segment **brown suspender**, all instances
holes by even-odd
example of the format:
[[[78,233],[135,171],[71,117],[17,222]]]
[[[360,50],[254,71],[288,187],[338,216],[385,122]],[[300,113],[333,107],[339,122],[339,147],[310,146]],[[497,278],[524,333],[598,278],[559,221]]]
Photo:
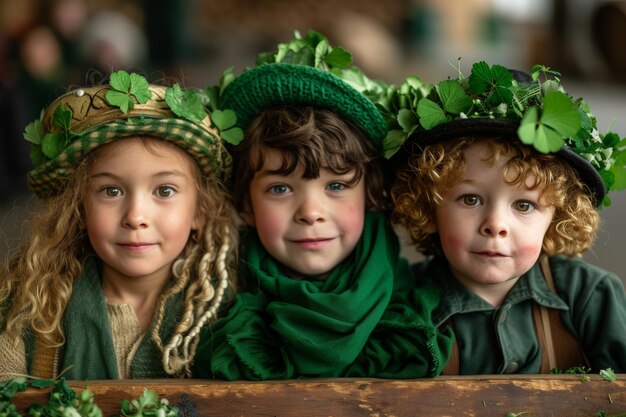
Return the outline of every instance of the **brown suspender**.
[[[562,321],[558,310],[548,308],[533,302],[532,311],[535,328],[542,354],[542,361],[540,373],[548,373],[555,368],[564,370],[583,365],[588,367],[589,363],[582,350],[576,338],[567,330]],[[440,375],[458,375],[460,370],[458,345],[455,337],[450,358]],[[539,262],[544,277],[551,291],[556,292],[548,257],[544,255]],[[452,321],[449,319],[440,326],[440,330],[452,325]]]
[[[559,310],[555,309],[549,309],[546,307],[535,303],[533,306],[533,319],[540,344],[542,352],[542,360],[541,373],[549,373],[552,369],[556,368],[563,371],[574,367],[583,366],[589,367],[589,363],[582,350],[578,341],[564,325],[560,316]],[[540,262],[541,269],[544,277],[551,291],[556,292],[555,284],[547,256],[543,256]]]

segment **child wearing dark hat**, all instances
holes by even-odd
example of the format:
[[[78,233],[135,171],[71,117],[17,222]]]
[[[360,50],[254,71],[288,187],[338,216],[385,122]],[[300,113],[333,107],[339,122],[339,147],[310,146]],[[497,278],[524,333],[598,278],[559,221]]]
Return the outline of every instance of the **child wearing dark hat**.
[[[4,377],[16,374],[88,380],[188,376],[202,328],[215,319],[220,305],[234,293],[237,235],[231,206],[222,182],[230,171],[231,161],[218,130],[193,90],[152,85],[141,75],[117,71],[110,76],[110,84],[77,89],[59,97],[42,113],[42,117],[26,127],[25,138],[33,143],[31,155],[35,167],[28,175],[30,189],[40,198],[40,210],[33,221],[30,239],[14,254],[0,274],[1,333],[0,338],[0,372]]]
[[[279,46],[277,53],[261,57],[264,62],[246,71],[225,86],[219,106],[234,109],[245,134],[243,142],[233,148],[234,171],[232,187],[238,209],[248,228],[241,240],[240,263],[242,279],[250,285],[249,291],[239,293],[227,316],[212,325],[200,344],[194,365],[194,376],[204,378],[264,380],[309,377],[373,376],[410,378],[437,375],[447,358],[451,340],[432,325],[430,314],[439,297],[435,291],[424,291],[409,299],[399,299],[399,290],[414,285],[407,261],[400,257],[398,239],[382,211],[387,207],[380,161],[380,145],[387,128],[385,120],[367,95],[345,81],[351,76],[366,80],[356,68],[349,66],[351,58],[344,49],[330,47],[323,36],[311,31],[306,37]]]
[[[450,326],[455,336],[454,350],[443,374],[543,373],[612,368],[616,372],[626,372],[626,296],[620,278],[578,258],[592,244],[600,221],[596,207],[610,203],[607,191],[624,187],[626,153],[623,142],[616,133],[598,134],[595,119],[582,99],[574,100],[565,93],[555,72],[537,65],[530,74],[514,73],[501,66],[480,62],[473,65],[470,77],[443,81],[431,88],[412,78],[413,87],[405,89],[410,106],[392,108],[399,123],[386,146],[395,164],[400,166],[392,189],[393,221],[405,228],[413,243],[428,259],[413,266],[416,279],[422,283],[441,287],[442,299],[434,314],[434,322],[442,328]]]

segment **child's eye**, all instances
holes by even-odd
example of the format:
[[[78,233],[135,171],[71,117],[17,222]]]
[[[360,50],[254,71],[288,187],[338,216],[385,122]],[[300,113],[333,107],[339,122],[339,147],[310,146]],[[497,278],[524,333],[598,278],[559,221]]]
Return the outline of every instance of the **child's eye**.
[[[331,191],[340,191],[345,189],[346,187],[347,186],[343,183],[337,182],[333,182],[327,185],[327,189]]]
[[[158,197],[163,198],[168,198],[172,196],[176,193],[176,191],[173,187],[169,186],[159,186],[155,191],[155,193]]]
[[[479,204],[480,204],[480,197],[474,194],[468,194],[461,197],[462,202],[467,206],[473,207]]]
[[[110,197],[117,197],[121,195],[122,195],[122,191],[120,188],[113,186],[105,186],[100,189],[99,192],[104,194],[105,196]]]
[[[269,191],[274,194],[284,194],[290,191],[290,189],[287,185],[281,184],[277,185],[274,185],[269,188]]]
[[[526,213],[532,211],[535,207],[535,205],[531,202],[524,200],[519,200],[521,201],[516,201],[513,206],[514,206],[515,210]]]

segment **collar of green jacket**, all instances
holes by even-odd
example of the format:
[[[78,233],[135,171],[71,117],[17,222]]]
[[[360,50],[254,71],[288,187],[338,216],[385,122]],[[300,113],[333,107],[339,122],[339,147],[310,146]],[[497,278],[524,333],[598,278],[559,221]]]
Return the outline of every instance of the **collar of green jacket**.
[[[460,284],[454,277],[446,260],[438,257],[413,265],[415,277],[431,280],[441,287],[442,291],[441,301],[434,314],[433,319],[436,326],[440,326],[453,315],[463,312],[494,311],[495,307]],[[521,276],[506,298],[504,304],[512,305],[530,299],[545,307],[561,310],[569,310],[567,304],[555,293],[549,288],[543,276],[538,261],[528,272]]]
[[[73,283],[72,295],[66,309],[63,319],[65,342],[61,349],[58,369],[66,379],[118,379],[119,375],[111,331],[106,306],[106,301],[102,291],[100,262],[94,257],[88,257],[84,263],[82,274]],[[151,329],[149,329],[136,351],[132,360],[130,378],[158,378],[167,376],[162,365],[161,352],[151,337]],[[160,334],[163,340],[168,340],[181,316],[183,304],[181,293],[171,296],[165,307],[168,313],[164,317]],[[34,348],[34,338],[28,334],[25,338],[26,344],[28,370],[31,370]]]

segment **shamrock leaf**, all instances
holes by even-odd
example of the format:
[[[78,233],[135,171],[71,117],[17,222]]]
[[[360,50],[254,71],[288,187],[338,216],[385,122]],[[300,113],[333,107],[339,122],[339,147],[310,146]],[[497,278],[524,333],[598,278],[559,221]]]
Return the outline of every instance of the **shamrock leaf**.
[[[393,129],[388,131],[387,135],[383,141],[384,157],[388,159],[396,153],[400,149],[402,145],[406,140],[408,136],[404,131],[395,129]]]
[[[314,65],[316,68],[320,68],[320,64],[324,61],[324,57],[328,52],[330,48],[328,41],[324,39],[316,45],[315,50],[315,61]]]
[[[145,104],[151,98],[152,94],[149,88],[149,85],[145,77],[135,73],[130,74],[126,71],[120,70],[111,74],[110,81],[111,90],[107,91],[105,96],[110,105],[119,107],[122,112],[126,113],[133,108],[135,103],[132,96],[134,96],[138,103]]]
[[[243,129],[236,127],[234,127],[221,132],[221,136],[223,140],[230,144],[235,146],[240,144],[244,137]]]
[[[207,107],[212,111],[219,108],[219,101],[220,97],[219,86],[210,86],[202,89],[197,92],[198,95],[202,104]]]
[[[43,125],[40,119],[37,119],[27,125],[23,134],[24,139],[34,144],[41,144],[44,134]]]
[[[566,138],[574,136],[578,132],[581,122],[581,117],[568,96],[560,92],[554,92],[547,95],[544,99],[544,103],[540,119],[538,116],[538,111],[536,107],[529,108],[522,119],[518,130],[518,134],[522,142],[529,145],[533,145],[537,150],[543,153],[555,152],[562,148]]]
[[[315,65],[315,52],[313,49],[306,47],[308,48],[303,48],[297,52],[291,50],[287,51],[284,57],[281,62],[300,65],[313,66]]]
[[[403,131],[409,135],[413,132],[416,127],[417,127],[418,121],[417,117],[413,111],[408,109],[401,109],[398,114],[397,120]]]
[[[224,110],[217,110],[212,112],[212,118],[211,116],[213,122],[220,130],[224,130],[233,127],[236,123],[237,119],[236,115],[234,111],[229,109]]]
[[[234,111],[229,109],[224,110],[217,110],[213,111],[211,117],[213,122],[220,131],[222,139],[233,145],[238,145],[243,139],[243,131],[241,128],[235,127],[237,119]]]
[[[45,156],[50,159],[54,159],[62,152],[66,145],[65,140],[65,135],[62,133],[49,133],[44,136],[42,143],[42,151]]]
[[[0,383],[0,400],[5,401],[9,401],[13,399],[18,392],[24,392],[27,388],[27,381],[25,377],[17,377],[10,379],[6,380]]]
[[[45,155],[42,150],[42,146],[40,145],[34,145],[30,150],[29,155],[30,159],[34,166],[38,166],[46,162],[48,159]]]
[[[65,132],[69,134],[73,113],[71,109],[66,105],[62,105],[57,107],[53,113],[52,122],[54,125],[59,127]]]
[[[473,103],[471,98],[467,95],[459,84],[459,83],[453,80],[444,80],[435,87],[440,98],[445,111],[452,114],[457,115],[461,113],[467,113],[470,109]]]
[[[324,59],[327,64],[332,67],[343,68],[348,68],[352,62],[352,54],[340,46],[336,46],[326,55]]]
[[[513,78],[511,72],[506,68],[499,65],[494,65],[491,69],[485,61],[481,61],[472,65],[472,70],[468,82],[470,90],[477,94],[481,94],[486,96],[485,101],[488,106],[496,106],[501,103],[511,104],[513,97],[512,87],[513,85]]]
[[[224,90],[235,78],[234,72],[233,71],[233,67],[231,66],[225,70],[220,78],[219,83],[219,91],[220,95],[222,94]]]
[[[106,99],[110,105],[119,107],[122,112],[126,114],[131,109],[134,107],[134,103],[132,99],[128,94],[121,92],[112,90],[108,90],[105,95]]]
[[[150,100],[152,96],[152,92],[150,90],[148,81],[144,77],[140,75],[135,73],[130,73],[130,84],[131,84],[129,93],[135,96],[136,100],[141,104],[145,104]]]
[[[32,387],[37,388],[48,388],[56,385],[57,383],[58,382],[52,379],[47,379],[41,378],[43,379],[32,379],[30,382]]]
[[[612,368],[608,368],[599,371],[600,376],[607,381],[612,382],[616,381],[617,377],[613,369]]]
[[[334,68],[329,71],[354,88],[361,93],[365,95],[373,101],[376,101],[383,98],[383,93],[387,87],[382,82],[371,80],[361,71],[355,67],[344,69]]]
[[[195,91],[188,89],[182,90],[177,82],[173,87],[166,88],[165,93],[165,101],[173,112],[178,116],[196,123],[201,122],[206,116],[206,111],[199,96]]]
[[[419,122],[424,129],[429,130],[436,126],[446,122],[446,116],[444,112],[438,104],[427,98],[422,98],[424,99],[419,100],[417,107],[417,114],[419,118]]]
[[[614,185],[615,190],[622,190],[626,189],[626,140],[625,138],[613,153],[614,162],[609,171],[614,175],[615,180]]]

